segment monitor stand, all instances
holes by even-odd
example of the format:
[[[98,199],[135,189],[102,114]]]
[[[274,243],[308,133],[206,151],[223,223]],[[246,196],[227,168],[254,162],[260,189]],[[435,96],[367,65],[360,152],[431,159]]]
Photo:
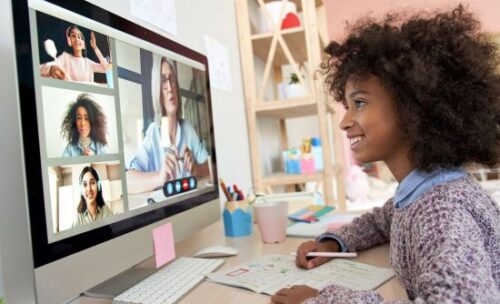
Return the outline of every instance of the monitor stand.
[[[112,299],[143,280],[155,273],[159,269],[151,268],[143,268],[139,266],[135,266],[99,284],[84,292],[83,294],[90,297],[99,298],[107,298]]]

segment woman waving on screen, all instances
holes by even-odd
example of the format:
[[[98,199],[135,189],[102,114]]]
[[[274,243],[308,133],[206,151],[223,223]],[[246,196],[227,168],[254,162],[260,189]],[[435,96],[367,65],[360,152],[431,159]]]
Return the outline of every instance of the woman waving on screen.
[[[90,37],[90,45],[99,60],[99,64],[87,58],[87,53],[85,41],[83,34],[79,28],[74,24],[66,29],[66,39],[67,45],[70,50],[69,52],[65,51],[53,61],[41,65],[40,70],[41,75],[45,77],[50,77],[63,80],[79,81],[84,82],[94,82],[94,73],[106,73],[106,70],[111,67],[107,60],[106,60],[97,46],[94,32],[91,32]]]

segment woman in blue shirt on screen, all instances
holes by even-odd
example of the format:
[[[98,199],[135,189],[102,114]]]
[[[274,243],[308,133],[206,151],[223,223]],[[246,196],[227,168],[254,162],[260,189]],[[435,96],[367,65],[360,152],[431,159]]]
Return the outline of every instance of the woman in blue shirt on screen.
[[[186,120],[182,119],[182,107],[180,98],[178,80],[172,63],[169,59],[153,54],[152,81],[151,85],[153,106],[155,111],[155,120],[148,127],[142,145],[136,153],[130,164],[127,176],[130,193],[140,193],[154,190],[163,186],[166,181],[172,180],[193,175],[206,175],[208,171],[208,153],[199,138],[194,129]]]
[[[106,117],[101,108],[97,103],[92,95],[86,93],[82,93],[77,98],[76,102],[70,104],[63,121],[61,128],[62,136],[69,142],[62,154],[63,157],[100,155],[106,153],[105,147],[107,143],[106,134]]]

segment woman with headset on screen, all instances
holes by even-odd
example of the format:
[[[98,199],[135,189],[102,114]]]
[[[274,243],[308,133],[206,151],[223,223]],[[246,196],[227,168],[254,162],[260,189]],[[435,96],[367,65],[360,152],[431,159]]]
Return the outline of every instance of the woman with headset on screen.
[[[132,160],[126,174],[130,193],[140,193],[154,190],[163,186],[166,181],[172,180],[193,175],[200,176],[208,175],[208,153],[192,126],[186,120],[182,119],[182,107],[180,98],[178,80],[172,62],[165,57],[153,54],[152,78],[151,83],[153,106],[155,113],[155,120],[148,126],[143,143]]]
[[[62,155],[64,157],[99,155],[107,153],[105,147],[107,143],[106,134],[106,117],[101,108],[90,94],[86,93],[82,93],[77,98],[76,102],[70,104],[63,121],[61,128],[61,132],[64,138],[69,141]]]
[[[113,215],[111,209],[105,204],[102,193],[102,188],[97,170],[89,166],[85,166],[82,171],[79,178],[80,194],[80,201],[77,210],[76,218],[74,219],[73,226],[86,225]]]
[[[65,80],[88,82],[94,82],[94,73],[105,73],[109,66],[110,65],[104,57],[97,46],[94,32],[91,32],[90,37],[90,45],[99,60],[99,64],[87,58],[85,42],[83,34],[75,24],[66,29],[66,40],[68,48],[72,48],[70,52],[65,51],[53,61],[40,65],[40,72],[42,76]]]

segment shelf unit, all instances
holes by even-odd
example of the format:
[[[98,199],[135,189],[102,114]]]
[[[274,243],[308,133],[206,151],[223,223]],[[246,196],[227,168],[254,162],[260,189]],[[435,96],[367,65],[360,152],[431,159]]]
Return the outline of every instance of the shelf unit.
[[[274,187],[283,186],[292,191],[294,185],[315,181],[322,184],[325,203],[338,206],[340,210],[345,210],[345,191],[343,166],[340,162],[343,158],[337,117],[333,107],[329,106],[323,88],[323,80],[316,72],[322,60],[322,50],[326,41],[326,23],[318,27],[318,22],[325,22],[323,0],[282,0],[281,16],[285,15],[284,8],[288,1],[295,3],[300,18],[301,26],[281,30],[279,25],[269,32],[259,33],[255,30],[255,24],[251,24],[251,20],[255,20],[256,14],[260,14],[269,21],[273,19],[265,6],[270,0],[235,0],[238,25],[241,59],[245,92],[245,99],[252,165],[254,187],[272,192]],[[263,176],[261,162],[258,118],[263,117],[277,119],[279,127],[279,140],[282,150],[289,148],[285,120],[289,118],[303,117],[312,116],[317,117],[323,154],[324,170],[308,175],[277,173]],[[304,97],[283,100],[279,98],[278,84],[283,81],[283,68],[284,64],[294,73],[305,76],[301,82],[308,92]],[[260,72],[256,65],[256,59],[265,62],[265,67]],[[266,89],[271,85],[272,92]]]

